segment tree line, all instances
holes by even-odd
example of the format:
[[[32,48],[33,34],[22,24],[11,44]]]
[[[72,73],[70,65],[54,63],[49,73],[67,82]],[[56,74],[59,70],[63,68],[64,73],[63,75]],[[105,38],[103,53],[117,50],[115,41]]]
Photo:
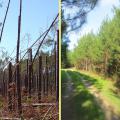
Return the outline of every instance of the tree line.
[[[79,31],[80,29],[84,24],[86,22],[87,14],[95,8],[98,3],[99,5],[99,1],[101,0],[63,0],[61,1],[62,5],[62,11],[61,9],[62,13],[61,22],[62,22],[61,27],[61,35],[62,33],[61,38],[62,36],[61,45],[61,62],[62,68],[67,67],[68,67],[69,62],[68,59],[67,54],[67,50],[69,42],[69,37],[68,39],[67,35],[74,31],[75,32]],[[76,9],[76,10],[73,14],[74,9]],[[70,11],[68,12],[65,11]]]
[[[114,16],[112,19],[108,19],[108,18],[103,21],[101,26],[97,34],[91,32],[85,35],[81,38],[79,39],[77,44],[73,51],[68,51],[68,53],[67,54],[70,65],[71,66],[75,66],[76,68],[84,70],[97,72],[102,74],[105,76],[111,77],[114,81],[115,79],[116,86],[120,88],[120,21],[120,9],[118,8],[114,8]]]

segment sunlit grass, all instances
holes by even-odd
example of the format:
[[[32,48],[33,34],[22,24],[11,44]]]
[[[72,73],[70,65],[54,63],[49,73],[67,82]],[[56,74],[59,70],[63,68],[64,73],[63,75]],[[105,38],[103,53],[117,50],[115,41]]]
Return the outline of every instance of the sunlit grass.
[[[114,93],[114,91],[116,88],[114,85],[113,81],[112,81],[109,79],[102,77],[101,76],[94,73],[82,71],[79,71],[80,75],[83,78],[91,82],[93,85],[94,86],[97,88],[104,98],[104,99],[110,103],[114,108],[114,111],[117,112],[115,113],[119,115],[120,113],[120,96],[118,96],[118,95]],[[75,69],[74,71],[76,71]]]
[[[62,88],[61,91],[63,96],[65,92],[65,87],[66,89],[65,84],[67,79],[66,72],[65,70],[61,70],[61,76],[62,84]]]
[[[74,110],[72,111],[74,111],[72,117],[73,115],[74,120],[104,120],[104,115],[101,109],[97,104],[95,101],[94,96],[87,90],[83,84],[80,79],[82,78],[79,75],[79,73],[70,71],[70,70],[65,71],[69,74],[74,85],[74,93],[68,104],[72,105],[72,108],[70,108]],[[65,79],[66,79],[67,81],[65,72],[63,69],[62,73],[63,77],[62,75],[62,82],[65,82],[64,78]]]

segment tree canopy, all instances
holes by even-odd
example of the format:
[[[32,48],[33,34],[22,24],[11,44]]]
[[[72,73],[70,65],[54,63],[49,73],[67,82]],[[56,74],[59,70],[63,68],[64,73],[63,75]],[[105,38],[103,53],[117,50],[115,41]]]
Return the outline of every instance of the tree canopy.
[[[99,0],[62,0],[62,15],[63,13],[62,17],[63,16],[62,18],[67,25],[68,29],[67,27],[67,32],[72,31],[74,31],[80,28],[86,21],[86,17],[87,13],[89,13],[96,5],[98,1]]]
[[[81,38],[79,39],[78,44],[73,51],[68,53],[69,59],[73,65],[80,69],[87,70],[95,71],[104,74],[105,76],[109,76],[113,78],[115,77],[115,80],[119,86],[120,88],[120,84],[118,84],[120,80],[120,21],[120,10],[119,8],[115,8],[114,11],[114,16],[112,20],[108,19],[104,20],[102,24],[98,33],[98,34],[89,33]]]
[[[82,25],[86,22],[86,18],[87,14],[88,13],[96,6],[99,0],[62,0],[62,28],[61,26],[62,30],[62,45],[61,45],[62,50],[61,54],[62,52],[62,67],[68,67],[69,65],[68,59],[67,56],[67,49],[69,41],[67,37],[66,39],[67,34],[72,31],[76,31],[80,29]]]

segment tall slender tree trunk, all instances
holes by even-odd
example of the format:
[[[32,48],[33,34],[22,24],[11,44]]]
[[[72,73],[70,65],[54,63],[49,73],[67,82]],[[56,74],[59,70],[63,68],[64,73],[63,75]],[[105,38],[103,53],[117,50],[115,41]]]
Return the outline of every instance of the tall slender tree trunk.
[[[104,74],[106,75],[107,74],[107,70],[108,60],[108,54],[106,50],[104,60]]]

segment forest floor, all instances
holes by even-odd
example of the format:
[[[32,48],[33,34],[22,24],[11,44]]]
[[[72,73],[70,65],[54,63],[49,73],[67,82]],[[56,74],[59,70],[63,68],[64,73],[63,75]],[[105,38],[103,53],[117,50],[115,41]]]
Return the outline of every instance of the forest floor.
[[[10,111],[8,109],[8,105],[7,98],[4,98],[0,96],[0,120],[21,120],[23,119],[28,120],[32,119],[30,120],[58,120],[58,102],[57,104],[55,94],[51,95],[51,94],[45,97],[44,95],[44,98],[42,97],[40,104],[37,99],[37,96],[32,96],[32,98],[28,98],[27,96],[23,96],[22,103],[22,114],[20,115],[18,115],[17,107],[15,104],[15,109]]]
[[[74,120],[120,120],[120,116],[119,118],[120,112],[120,97],[114,93],[114,90],[115,88],[111,81],[103,79],[102,77],[89,73],[84,72],[86,71],[81,71],[71,70],[67,69],[69,70],[62,70],[62,120],[67,120],[65,119]]]

